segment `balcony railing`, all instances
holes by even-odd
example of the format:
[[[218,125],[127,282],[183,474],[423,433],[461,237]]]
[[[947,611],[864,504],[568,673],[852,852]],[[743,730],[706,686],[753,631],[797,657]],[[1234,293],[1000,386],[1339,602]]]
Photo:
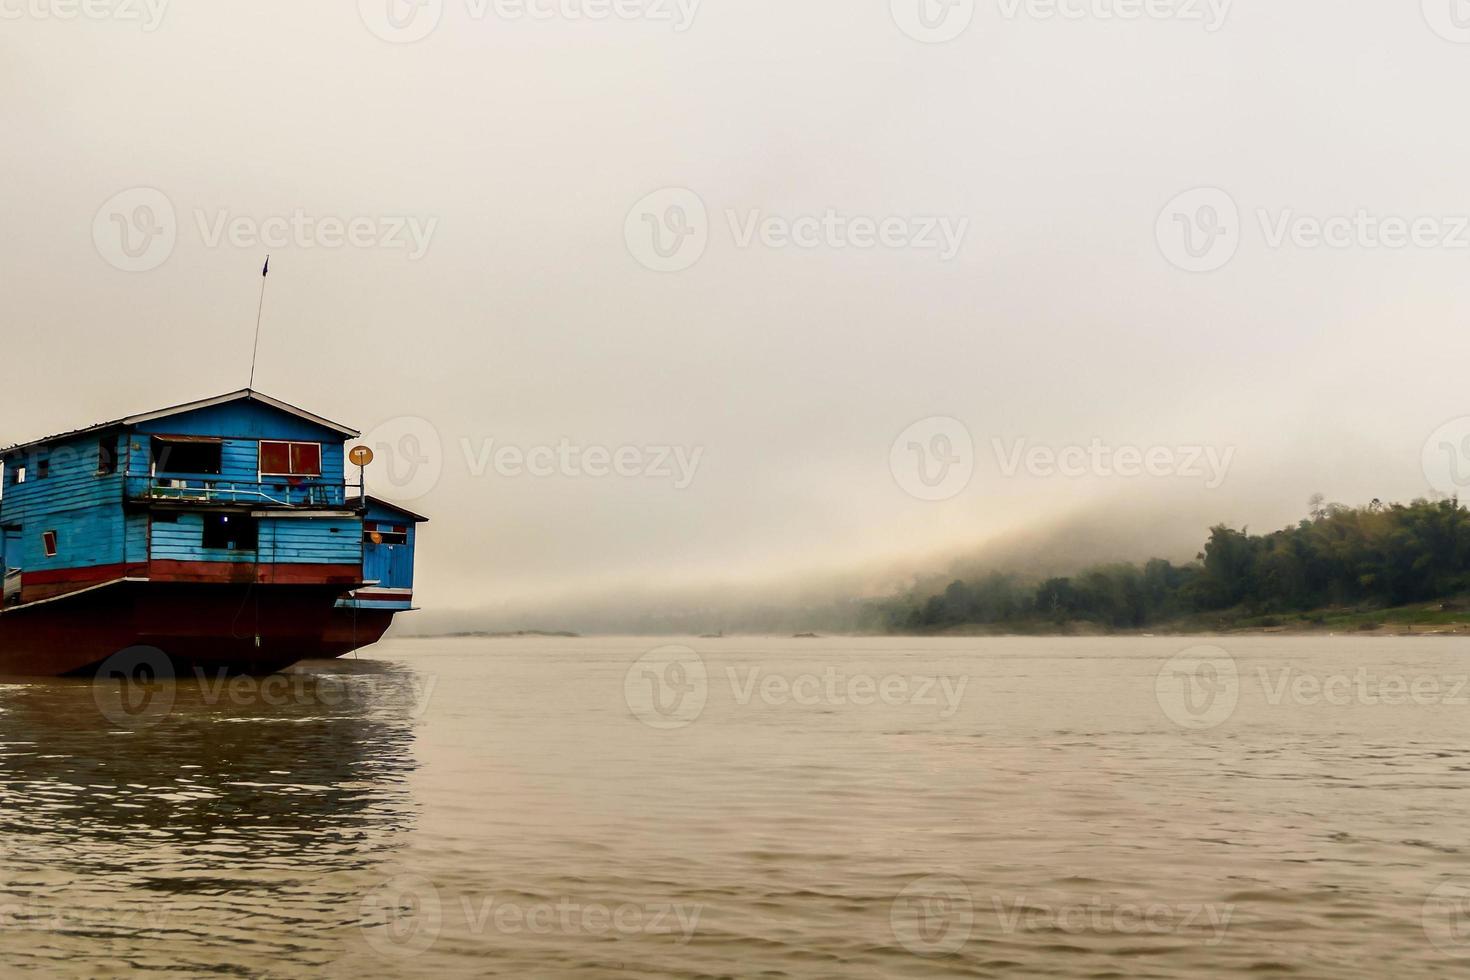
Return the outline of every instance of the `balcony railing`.
[[[126,478],[128,498],[135,500],[270,507],[300,507],[305,506],[338,507],[345,506],[349,488],[340,484],[278,481],[264,482],[245,482],[198,478],[145,476]]]

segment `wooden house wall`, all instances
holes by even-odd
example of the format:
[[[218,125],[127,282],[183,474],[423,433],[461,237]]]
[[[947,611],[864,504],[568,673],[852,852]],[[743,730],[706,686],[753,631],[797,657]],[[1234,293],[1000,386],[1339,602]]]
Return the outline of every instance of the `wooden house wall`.
[[[197,513],[179,513],[175,521],[153,521],[150,558],[158,560],[274,564],[358,564],[361,560],[361,524],[354,518],[261,518],[258,529],[258,549],[254,551],[203,548],[203,516]]]
[[[124,562],[123,480],[120,472],[99,476],[99,442],[106,437],[115,450],[120,438],[93,435],[34,449],[6,460],[3,495],[0,499],[0,523],[22,525],[22,530],[10,540],[16,553],[5,555],[6,564],[31,572],[108,565]],[[55,557],[46,557],[42,539],[45,531],[56,531],[58,549]],[[26,469],[26,483],[12,482],[18,465]],[[49,461],[49,474],[42,479],[37,468],[41,460]]]

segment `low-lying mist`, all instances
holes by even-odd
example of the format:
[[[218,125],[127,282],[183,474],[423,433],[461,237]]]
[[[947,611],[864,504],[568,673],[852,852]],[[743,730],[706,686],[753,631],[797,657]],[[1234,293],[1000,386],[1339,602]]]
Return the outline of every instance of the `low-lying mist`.
[[[403,621],[400,635],[429,635],[459,632],[568,631],[587,634],[694,635],[717,633],[788,633],[806,631],[852,632],[866,629],[864,613],[870,601],[910,591],[939,593],[951,580],[998,572],[1030,580],[1071,573],[1101,562],[1140,562],[1155,557],[1187,562],[1198,554],[1211,525],[1229,518],[1198,497],[1165,501],[1140,494],[1090,504],[1028,529],[1006,533],[944,553],[895,557],[848,569],[835,568],[757,581],[705,581],[671,589],[620,585],[542,600],[455,610],[422,611]]]

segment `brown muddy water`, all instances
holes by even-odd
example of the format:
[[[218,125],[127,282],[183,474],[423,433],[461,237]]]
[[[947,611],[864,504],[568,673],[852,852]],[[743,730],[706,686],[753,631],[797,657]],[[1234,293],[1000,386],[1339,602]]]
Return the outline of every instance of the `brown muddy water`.
[[[0,684],[0,968],[63,976],[109,976],[150,969],[180,976],[921,977],[960,976],[1444,976],[1470,963],[1470,646],[1464,638],[1317,637],[1230,638],[757,640],[519,639],[389,641],[358,661],[312,662],[275,679],[145,685],[51,681]]]

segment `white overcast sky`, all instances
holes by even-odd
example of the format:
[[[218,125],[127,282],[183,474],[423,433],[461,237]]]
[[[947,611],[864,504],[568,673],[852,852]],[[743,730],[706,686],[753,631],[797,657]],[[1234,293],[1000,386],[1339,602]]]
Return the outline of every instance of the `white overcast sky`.
[[[1165,17],[1121,20],[1113,2],[1071,0],[1067,19],[1040,1],[918,6],[919,0],[706,0],[693,9],[661,0],[619,0],[643,19],[591,19],[574,4],[537,20],[465,0],[203,3],[96,0],[91,16],[66,17],[65,0],[0,0],[0,142],[6,442],[244,386],[265,246],[249,237],[273,216],[305,215],[314,225],[272,251],[257,388],[358,427],[414,436],[441,476],[396,488],[380,461],[372,489],[430,514],[419,586],[423,604],[454,608],[603,586],[755,579],[953,549],[1102,500],[1159,496],[1162,506],[1261,528],[1297,518],[1314,490],[1349,502],[1429,493],[1420,451],[1443,422],[1470,414],[1470,237],[1465,173],[1470,49],[1445,0],[1244,2],[1154,1]],[[1004,475],[991,441],[1014,444],[1233,448],[1227,478]],[[495,446],[669,446],[703,454],[688,488],[671,478],[473,473],[465,456]],[[790,221],[830,211],[846,219],[967,222],[958,255],[911,247],[783,247],[738,236],[752,216]],[[973,479],[946,501],[919,500],[890,471],[890,449],[901,431],[930,416],[958,419],[975,444]],[[1184,272],[1158,240],[1159,217],[1180,193],[1218,187],[1238,209],[1233,258],[1209,272]],[[651,271],[635,204],[669,187],[693,191],[706,213],[689,217],[708,246],[687,270]],[[1433,220],[1420,247],[1376,248],[1356,229],[1345,248],[1271,242],[1265,222],[1357,215]],[[147,223],[150,194],[172,234],[122,251],[115,217]],[[381,240],[401,218],[430,233],[423,255]],[[321,218],[371,229],[369,244],[332,246]],[[909,36],[963,27],[945,44]]]

